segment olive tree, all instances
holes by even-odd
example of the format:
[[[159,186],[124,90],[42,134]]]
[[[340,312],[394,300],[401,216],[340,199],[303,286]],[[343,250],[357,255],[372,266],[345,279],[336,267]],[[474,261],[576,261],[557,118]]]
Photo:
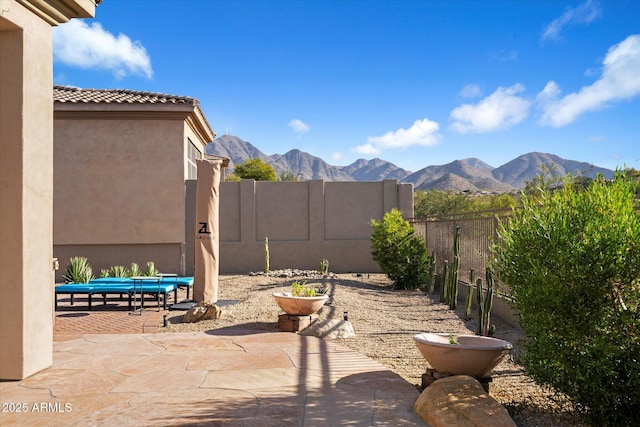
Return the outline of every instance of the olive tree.
[[[242,164],[235,165],[234,172],[235,175],[242,179],[253,179],[257,181],[277,181],[277,175],[275,169],[270,165],[266,163],[260,158],[246,159]]]

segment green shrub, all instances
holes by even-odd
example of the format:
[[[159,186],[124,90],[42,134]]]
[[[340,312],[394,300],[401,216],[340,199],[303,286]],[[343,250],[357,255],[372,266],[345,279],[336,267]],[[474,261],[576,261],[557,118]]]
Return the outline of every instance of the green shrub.
[[[386,213],[381,221],[375,220],[371,221],[373,232],[371,237],[373,258],[379,265],[382,270],[394,283],[395,289],[417,289],[424,286],[428,283],[428,273],[429,259],[425,245],[422,239],[414,235],[414,231],[408,221],[404,220],[400,210],[395,209]]]
[[[618,171],[612,183],[599,177],[583,190],[569,177],[564,182],[564,187],[552,194],[544,191],[536,202],[525,196],[523,208],[516,210],[508,222],[501,225],[499,243],[495,246],[496,264],[501,279],[510,285],[515,307],[520,316],[520,324],[528,337],[521,360],[527,372],[537,383],[550,386],[568,397],[593,425],[640,425],[640,216],[634,208],[636,185]]]
[[[91,266],[88,262],[87,258],[83,257],[75,257],[70,259],[70,261],[66,268],[65,274],[63,276],[65,283],[88,283],[94,279]]]

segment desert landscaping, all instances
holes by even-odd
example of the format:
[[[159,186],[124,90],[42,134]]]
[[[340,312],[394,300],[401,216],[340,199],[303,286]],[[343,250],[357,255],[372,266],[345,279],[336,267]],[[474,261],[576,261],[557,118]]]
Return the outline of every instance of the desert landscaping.
[[[473,334],[475,330],[475,311],[469,320],[464,320],[464,309],[449,310],[447,305],[439,303],[438,295],[430,295],[422,291],[406,291],[394,290],[391,281],[383,274],[353,273],[324,276],[309,271],[296,273],[307,275],[295,279],[305,281],[310,285],[325,288],[329,298],[328,303],[318,312],[320,319],[343,318],[346,311],[355,331],[356,337],[337,340],[339,344],[346,346],[383,364],[418,388],[422,388],[422,376],[428,366],[413,342],[413,335],[423,332],[439,332],[459,334]],[[219,304],[222,309],[222,318],[194,323],[182,323],[183,311],[169,311],[168,326],[159,328],[164,332],[203,330],[244,329],[262,331],[278,331],[278,315],[282,313],[273,298],[272,293],[287,291],[294,279],[291,271],[278,271],[269,274],[220,275]],[[518,343],[525,338],[523,332],[494,316],[490,322],[496,326],[495,337],[511,342],[515,348],[493,371],[489,394],[506,408],[518,426],[544,426],[581,425],[579,419],[571,414],[568,405],[555,402],[551,394],[533,383],[524,373],[522,367],[517,363]]]

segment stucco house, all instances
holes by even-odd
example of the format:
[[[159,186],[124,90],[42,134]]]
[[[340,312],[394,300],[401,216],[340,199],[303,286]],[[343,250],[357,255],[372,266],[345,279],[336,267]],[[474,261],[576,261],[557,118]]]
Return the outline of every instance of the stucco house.
[[[185,181],[196,179],[196,160],[203,158],[204,147],[216,137],[195,98],[128,90],[101,90],[54,86],[54,170],[53,233],[54,255],[60,262],[59,277],[72,256],[88,257],[96,275],[101,269],[116,265],[128,266],[134,261],[144,268],[147,261],[153,261],[162,272],[192,273],[192,241],[193,229],[192,207],[186,206],[187,188]]]

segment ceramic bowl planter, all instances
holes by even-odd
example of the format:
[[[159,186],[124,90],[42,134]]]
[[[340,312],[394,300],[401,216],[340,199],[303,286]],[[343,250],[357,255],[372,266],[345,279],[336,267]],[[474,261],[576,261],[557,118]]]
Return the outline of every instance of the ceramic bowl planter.
[[[507,341],[495,338],[473,335],[453,335],[442,333],[422,333],[414,336],[414,342],[428,363],[438,372],[450,375],[468,375],[474,377],[484,377],[499,363],[513,346]]]
[[[310,315],[318,311],[324,305],[328,298],[328,295],[320,295],[308,297],[306,296],[294,296],[288,292],[273,293],[274,298],[281,309],[287,314],[301,316]]]

